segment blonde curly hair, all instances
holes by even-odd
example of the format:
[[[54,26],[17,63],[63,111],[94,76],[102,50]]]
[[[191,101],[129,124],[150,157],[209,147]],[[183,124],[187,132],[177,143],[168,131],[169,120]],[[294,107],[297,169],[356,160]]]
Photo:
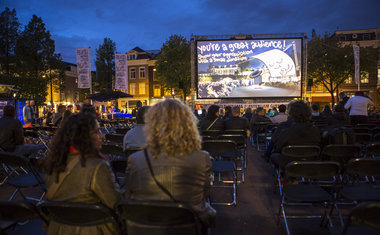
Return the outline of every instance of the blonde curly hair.
[[[155,159],[161,152],[171,157],[181,157],[201,149],[201,138],[197,128],[197,119],[189,107],[180,101],[172,99],[168,99],[155,105],[149,109],[145,116],[145,123],[144,130],[146,134],[146,144]]]

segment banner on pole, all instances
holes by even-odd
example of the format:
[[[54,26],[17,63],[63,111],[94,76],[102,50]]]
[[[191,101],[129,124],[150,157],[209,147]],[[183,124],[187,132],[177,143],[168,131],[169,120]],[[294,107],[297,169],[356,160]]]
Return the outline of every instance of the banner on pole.
[[[116,66],[115,73],[115,89],[123,90],[128,93],[128,76],[127,59],[127,55],[125,54],[116,53],[115,56],[115,68]]]
[[[91,67],[90,52],[90,48],[78,48],[76,49],[77,63],[78,83],[78,88],[91,88]]]
[[[355,83],[358,84],[359,84],[360,80],[360,47],[356,45],[353,45],[354,58],[355,68]]]

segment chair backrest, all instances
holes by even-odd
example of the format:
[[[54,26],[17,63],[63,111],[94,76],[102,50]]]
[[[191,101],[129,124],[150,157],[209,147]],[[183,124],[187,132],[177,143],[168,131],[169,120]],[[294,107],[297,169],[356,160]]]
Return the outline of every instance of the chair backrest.
[[[375,143],[371,144],[366,147],[366,151],[365,153],[367,157],[370,156],[379,156],[380,154],[380,143]],[[378,136],[380,137],[380,135]],[[380,138],[378,139],[380,140]]]
[[[223,131],[217,130],[206,130],[202,131],[201,135],[204,136],[211,136],[215,137],[220,135],[222,132]]]
[[[349,161],[346,167],[345,172],[348,174],[353,174],[361,176],[371,176],[380,177],[380,159],[361,159],[357,158]]]
[[[238,145],[245,144],[246,140],[245,136],[244,135],[234,134],[223,134],[218,137],[219,140],[231,140],[238,144]]]
[[[210,153],[213,153],[217,154],[222,153],[232,152],[236,151],[237,147],[236,142],[235,142],[231,140],[207,140],[202,142],[202,149]]]
[[[123,148],[115,144],[102,144],[101,153],[105,154],[121,156],[124,156]]]
[[[312,161],[303,161],[299,162],[295,161],[288,164],[285,169],[285,173],[286,177],[293,177],[298,178],[302,177],[312,179],[319,179],[329,177],[337,176],[339,173],[340,167],[339,163],[335,162]]]
[[[117,218],[115,212],[109,208],[101,204],[91,204],[71,202],[45,201],[38,206],[43,215],[49,220],[62,224],[74,226],[90,226],[103,224],[112,222],[116,224],[117,222]]]
[[[380,130],[379,128],[379,132],[375,134],[373,134],[373,141],[376,142],[380,142]]]
[[[247,131],[246,131],[242,129],[227,129],[229,130],[224,130],[224,132],[222,133],[227,134],[238,135],[242,135],[247,136]]]
[[[124,135],[131,129],[129,128],[118,128],[115,130],[116,134],[120,134]]]
[[[355,133],[370,133],[370,129],[366,127],[354,127],[352,128]]]
[[[17,222],[21,222],[39,217],[39,215],[37,209],[34,205],[27,201],[0,201],[0,220],[7,221]]]
[[[377,230],[377,233],[374,230],[375,233],[378,234],[380,233],[380,202],[365,202],[360,204],[351,210],[347,224],[345,226],[342,234],[351,234],[350,231],[351,225],[356,226],[355,230],[356,232],[360,232],[357,227],[358,226],[362,228],[368,228]],[[367,234],[365,230],[361,230],[362,234]]]
[[[355,142],[357,143],[364,144],[370,142],[372,138],[372,135],[368,133],[355,133],[355,140],[356,138]]]
[[[106,140],[110,142],[119,143],[123,143],[123,141],[124,135],[120,134],[106,134],[105,137]]]
[[[300,145],[298,146],[292,145],[290,146],[286,146],[282,148],[281,155],[288,161],[310,161],[315,160],[319,157],[320,151],[320,147],[315,145]]]
[[[350,128],[343,126],[339,127],[336,127],[329,130],[326,135],[327,144],[355,144],[356,139],[355,138],[356,136],[354,131]]]
[[[184,234],[193,235],[198,234],[198,219],[194,211],[186,203],[159,201],[140,201],[124,199],[117,205],[117,209],[122,219],[126,221],[127,225],[127,235],[143,235],[148,234],[167,235]]]
[[[30,170],[31,166],[29,159],[23,156],[22,156],[8,152],[0,152],[0,163],[4,164],[11,167],[22,167],[26,169],[26,170]]]
[[[335,145],[328,145],[323,148],[322,153],[323,156],[327,156],[328,160],[336,161],[342,164],[344,164],[348,161],[359,155],[360,151],[361,151],[361,147],[357,145],[351,145],[337,144]]]

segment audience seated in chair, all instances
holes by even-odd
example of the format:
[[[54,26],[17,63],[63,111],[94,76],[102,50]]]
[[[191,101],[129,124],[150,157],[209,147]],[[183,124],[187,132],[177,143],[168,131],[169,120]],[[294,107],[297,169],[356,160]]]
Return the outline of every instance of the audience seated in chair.
[[[247,133],[247,137],[251,136],[250,135],[249,124],[247,119],[245,118],[240,117],[240,107],[236,106],[232,108],[232,117],[226,120],[224,126],[225,124],[225,130],[230,130],[232,129],[237,130],[237,129],[241,130],[245,130]]]
[[[333,114],[327,118],[328,127],[334,127],[341,126],[350,125],[350,121],[348,116],[346,112],[345,111],[343,104],[339,103],[339,104],[335,106]]]
[[[206,226],[210,226],[215,216],[215,210],[205,201],[209,194],[210,186],[211,162],[209,154],[205,151],[201,151],[201,139],[196,126],[196,118],[190,108],[178,100],[169,99],[155,105],[148,110],[145,120],[146,140],[147,149],[134,153],[129,157],[126,175],[126,186],[125,197],[130,199],[141,200],[151,200],[174,201],[185,202],[191,205]]]
[[[286,114],[286,106],[282,104],[278,107],[279,111],[279,113],[271,118],[271,120],[272,122],[277,124],[278,123],[284,122],[288,120],[288,114]]]
[[[223,131],[224,129],[224,124],[223,120],[219,118],[220,111],[220,107],[216,105],[211,105],[208,109],[206,117],[199,122],[199,128],[201,131],[212,130],[216,130]]]
[[[274,147],[274,151],[277,153],[281,153],[282,148],[289,145],[320,145],[321,139],[320,131],[317,127],[313,126],[310,121],[311,115],[311,109],[307,104],[302,101],[297,101],[292,103],[289,112],[289,114],[293,122],[291,126],[285,129],[279,134]],[[281,155],[279,154],[272,154],[271,159],[276,162],[280,161]]]
[[[93,204],[100,203],[110,208],[114,208],[116,204],[121,198],[119,187],[115,182],[115,178],[108,164],[102,156],[99,151],[101,149],[103,136],[99,129],[99,125],[96,120],[94,115],[87,113],[82,113],[71,115],[62,125],[58,130],[51,144],[49,153],[44,163],[43,167],[47,189],[46,199],[52,201],[77,202],[81,202]],[[47,234],[118,234],[118,228],[111,223],[103,225],[80,227],[64,225],[51,221],[48,227]]]
[[[39,145],[35,144],[25,143],[24,138],[22,123],[16,119],[16,111],[14,106],[8,105],[3,108],[3,116],[0,120],[0,149],[4,151],[10,152],[27,157],[39,151],[40,150],[45,149],[44,145]]]
[[[146,142],[145,133],[143,129],[145,125],[144,118],[145,114],[149,108],[149,106],[144,106],[140,108],[139,107],[136,117],[137,124],[130,130],[125,134],[123,141],[123,150],[134,148],[140,148],[144,147]]]

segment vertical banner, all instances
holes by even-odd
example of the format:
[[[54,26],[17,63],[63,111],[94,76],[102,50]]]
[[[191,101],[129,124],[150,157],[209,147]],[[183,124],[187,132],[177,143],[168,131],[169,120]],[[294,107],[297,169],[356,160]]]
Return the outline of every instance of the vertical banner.
[[[359,54],[360,47],[356,45],[353,45],[354,58],[355,68],[355,83],[358,84],[359,84],[360,80],[360,52]]]
[[[78,88],[90,88],[91,90],[91,69],[90,52],[90,48],[78,48],[76,49],[77,61],[78,83]]]
[[[116,53],[115,56],[115,81],[115,89],[123,90],[128,93],[128,79],[127,60],[127,55],[125,54]]]

